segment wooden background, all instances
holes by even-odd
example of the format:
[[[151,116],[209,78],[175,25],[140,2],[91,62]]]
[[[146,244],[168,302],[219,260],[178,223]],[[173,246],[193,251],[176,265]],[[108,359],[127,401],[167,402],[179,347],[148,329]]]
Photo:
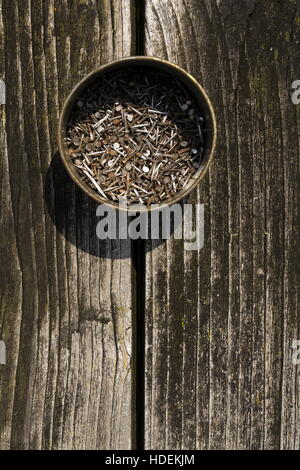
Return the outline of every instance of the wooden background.
[[[0,216],[2,235],[0,239],[0,338],[7,346],[7,365],[0,365],[0,449],[130,449],[144,446],[148,449],[300,449],[300,392],[299,367],[292,363],[292,341],[300,339],[299,290],[299,107],[291,102],[291,83],[300,78],[300,1],[294,0],[0,0],[0,76],[6,83],[6,105],[1,105],[0,138]],[[138,54],[152,55],[173,61],[190,71],[206,89],[214,105],[218,123],[218,145],[213,163],[201,186],[191,196],[188,202],[205,204],[205,243],[200,251],[184,251],[182,241],[172,239],[160,244],[150,240],[140,246],[146,256],[144,277],[130,241],[98,241],[95,232],[95,204],[73,185],[63,170],[57,153],[56,132],[59,110],[71,87],[94,67],[120,57]]]

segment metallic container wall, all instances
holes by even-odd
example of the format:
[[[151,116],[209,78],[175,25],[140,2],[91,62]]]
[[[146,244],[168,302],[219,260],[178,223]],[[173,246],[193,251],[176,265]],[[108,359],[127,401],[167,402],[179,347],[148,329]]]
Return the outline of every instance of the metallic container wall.
[[[207,131],[205,141],[204,150],[200,166],[198,170],[184,189],[178,192],[171,198],[165,202],[152,206],[146,207],[141,206],[140,212],[161,209],[177,202],[188,195],[204,177],[212,158],[215,148],[217,131],[215,114],[211,103],[207,95],[204,90],[194,77],[178,66],[167,61],[153,57],[139,56],[134,56],[113,61],[94,70],[79,82],[70,93],[65,102],[60,115],[58,130],[58,138],[59,152],[66,169],[72,179],[82,190],[99,203],[111,206],[116,209],[125,210],[130,210],[130,207],[119,205],[118,203],[105,199],[99,195],[86,184],[77,173],[75,168],[68,156],[68,148],[65,140],[67,127],[70,114],[75,102],[82,92],[86,88],[105,73],[111,72],[115,70],[125,69],[130,66],[136,66],[148,68],[164,72],[169,74],[180,81],[195,100],[202,112],[205,120]]]

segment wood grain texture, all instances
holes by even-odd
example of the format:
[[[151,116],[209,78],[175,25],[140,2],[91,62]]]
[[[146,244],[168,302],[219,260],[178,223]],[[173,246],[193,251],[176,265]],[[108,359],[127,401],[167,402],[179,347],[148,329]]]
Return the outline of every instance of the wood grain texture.
[[[218,125],[218,144],[213,164],[201,186],[191,196],[188,202],[205,204],[205,243],[200,251],[184,251],[182,240],[170,240],[156,247],[151,241],[147,242],[146,299],[146,329],[145,440],[147,449],[300,449],[300,392],[299,367],[292,363],[292,341],[299,338],[299,108],[291,102],[291,83],[299,77],[300,4],[297,0],[282,1],[170,0],[167,5],[163,0],[146,0],[146,53],[170,60],[189,70],[204,86],[214,104]]]
[[[0,140],[1,159],[0,164],[1,223],[0,260],[0,336],[7,346],[7,364],[0,366],[0,449],[127,449],[132,447],[131,364],[132,345],[131,336],[131,276],[130,245],[126,242],[100,242],[96,237],[96,205],[77,189],[66,175],[57,156],[56,131],[59,111],[64,99],[76,82],[95,67],[112,59],[132,54],[135,46],[134,15],[133,2],[125,0],[110,1],[106,0],[2,0],[1,5],[1,42],[0,73],[7,85],[7,105],[1,107]]]

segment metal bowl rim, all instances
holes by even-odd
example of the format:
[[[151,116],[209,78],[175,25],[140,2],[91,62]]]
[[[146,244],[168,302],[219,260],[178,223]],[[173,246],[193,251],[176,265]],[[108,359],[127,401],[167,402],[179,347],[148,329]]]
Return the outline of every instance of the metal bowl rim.
[[[110,200],[104,198],[99,195],[87,185],[83,181],[75,172],[74,165],[70,164],[69,159],[65,156],[63,137],[66,131],[64,124],[66,120],[66,114],[71,104],[73,105],[78,93],[85,84],[92,80],[95,76],[108,71],[111,67],[119,64],[138,65],[143,65],[143,63],[149,66],[153,65],[162,64],[166,69],[170,68],[170,73],[172,76],[172,70],[176,70],[179,75],[183,75],[189,81],[198,89],[204,100],[210,113],[212,129],[211,127],[212,136],[211,147],[209,155],[203,167],[199,169],[193,177],[193,182],[184,189],[175,194],[172,198],[165,201],[160,204],[139,207],[139,212],[150,212],[154,210],[161,210],[174,204],[187,196],[203,179],[210,165],[215,151],[217,135],[217,125],[214,110],[211,102],[206,92],[196,79],[188,72],[179,66],[171,62],[156,57],[148,56],[131,56],[115,60],[95,68],[77,83],[70,92],[64,102],[63,107],[60,113],[58,127],[58,141],[59,153],[65,168],[71,178],[81,189],[98,203],[107,205],[112,207],[116,210],[134,211],[134,207],[130,206],[123,206]]]

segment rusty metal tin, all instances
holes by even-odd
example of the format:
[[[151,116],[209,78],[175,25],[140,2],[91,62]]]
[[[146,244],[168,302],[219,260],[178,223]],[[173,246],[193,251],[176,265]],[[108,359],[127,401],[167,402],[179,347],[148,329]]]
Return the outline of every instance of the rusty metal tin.
[[[205,91],[192,75],[177,65],[155,57],[139,56],[134,56],[113,61],[94,70],[81,80],[73,89],[68,96],[65,101],[60,115],[58,129],[58,140],[59,152],[66,170],[72,179],[83,191],[100,204],[105,204],[117,209],[130,211],[130,207],[122,206],[115,202],[103,198],[82,181],[68,155],[68,148],[65,141],[67,124],[68,124],[69,116],[75,102],[84,89],[105,73],[110,72],[131,66],[140,66],[154,70],[162,71],[169,74],[180,81],[196,102],[201,110],[206,124],[207,134],[201,163],[199,168],[188,184],[183,190],[179,191],[171,198],[158,205],[141,208],[141,212],[160,209],[173,204],[186,197],[197,185],[203,178],[208,169],[210,163],[215,149],[217,132],[215,114],[211,103]]]

